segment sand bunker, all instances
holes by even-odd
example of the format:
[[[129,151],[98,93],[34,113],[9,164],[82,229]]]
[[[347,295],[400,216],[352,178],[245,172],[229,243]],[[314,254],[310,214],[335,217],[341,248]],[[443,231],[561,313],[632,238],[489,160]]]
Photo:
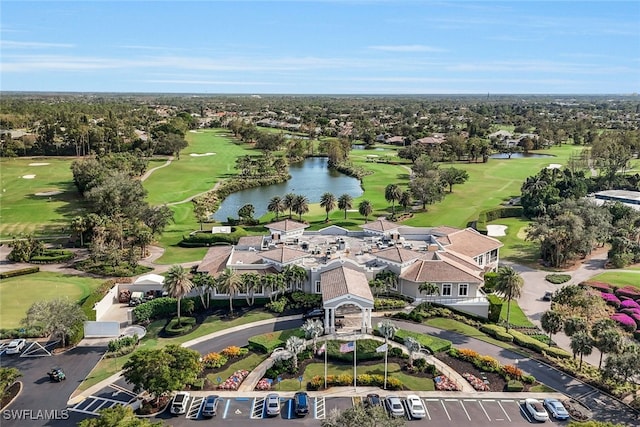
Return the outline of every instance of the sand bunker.
[[[43,162],[41,163],[30,163],[29,166],[43,166],[50,165],[50,163]]]
[[[33,179],[37,176],[33,174],[28,174],[30,175],[23,175],[22,178],[25,179]]]
[[[190,133],[202,133],[202,132],[195,130],[189,130]]]
[[[563,166],[560,164],[549,164],[551,165],[547,166],[547,169],[559,169]]]
[[[41,192],[35,193],[35,196],[52,196],[60,194],[62,194],[62,191],[57,190],[53,190],[55,191]]]
[[[191,153],[190,156],[194,157],[209,156],[214,155],[217,153],[207,152],[209,153],[204,153],[200,154],[196,153]]]
[[[491,237],[504,236],[506,235],[505,231],[506,233],[507,226],[503,225],[487,225],[487,235]]]

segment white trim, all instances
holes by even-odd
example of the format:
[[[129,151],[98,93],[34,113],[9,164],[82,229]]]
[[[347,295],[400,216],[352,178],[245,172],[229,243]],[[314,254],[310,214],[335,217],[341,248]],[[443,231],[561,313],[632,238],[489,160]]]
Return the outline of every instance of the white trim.
[[[442,286],[442,290],[441,295],[444,296],[452,296],[452,290],[453,286],[452,283],[443,283]],[[445,292],[445,289],[448,289],[448,292]]]
[[[458,286],[458,296],[461,297],[465,297],[469,296],[469,284],[467,283],[459,283]],[[462,292],[463,288],[465,292],[463,294]]]
[[[315,282],[314,293],[319,294],[321,294],[321,282],[320,280],[316,280]]]

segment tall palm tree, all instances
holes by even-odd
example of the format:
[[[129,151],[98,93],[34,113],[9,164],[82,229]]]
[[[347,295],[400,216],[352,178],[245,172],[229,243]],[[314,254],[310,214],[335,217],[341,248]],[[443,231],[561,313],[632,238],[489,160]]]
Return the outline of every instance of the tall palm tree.
[[[593,349],[594,343],[592,338],[587,331],[581,331],[574,334],[571,338],[570,346],[573,352],[575,358],[578,353],[580,356],[579,370],[581,370],[583,361],[583,356],[591,354]]]
[[[582,332],[587,332],[588,328],[587,320],[583,317],[576,316],[572,316],[564,320],[564,324],[563,326],[564,332],[567,336],[571,337],[577,333]]]
[[[193,276],[192,281],[199,294],[202,304],[205,309],[209,309],[211,291],[215,289],[216,282],[214,278],[210,275],[206,273],[199,273]]]
[[[428,296],[438,295],[440,294],[440,290],[438,286],[434,283],[428,282],[426,282],[419,285],[418,289],[420,293],[424,293]],[[427,309],[428,307],[429,309],[431,302],[428,298],[427,301]]]
[[[217,284],[217,288],[223,293],[227,293],[229,297],[229,301],[230,315],[233,315],[233,299],[242,285],[242,276],[235,271],[229,268],[225,268],[225,270],[218,276],[216,280]]]
[[[497,273],[495,291],[503,295],[503,297],[507,299],[507,307],[506,330],[509,331],[510,313],[510,307],[512,299],[516,299],[520,297],[522,293],[522,289],[524,282],[519,273],[509,266],[504,266],[499,268]]]
[[[299,214],[299,220],[302,221],[302,215],[308,212],[309,212],[309,205],[308,207],[309,202],[306,196],[302,195],[296,195],[294,200],[293,203],[293,211],[298,214]]]
[[[396,184],[388,184],[385,189],[385,199],[392,203],[392,216],[396,215],[395,214],[395,202],[401,198],[402,192],[401,188]]]
[[[549,347],[552,343],[552,335],[560,332],[563,328],[563,323],[564,323],[562,315],[558,312],[553,310],[546,310],[542,315],[540,319],[542,329],[549,334]]]
[[[421,348],[422,348],[420,344],[415,338],[411,337],[406,337],[404,341],[404,344],[409,352],[409,363],[410,367],[413,367],[414,354],[420,352]]]
[[[245,292],[245,298],[248,305],[253,306],[255,302],[255,289],[262,285],[262,277],[253,271],[249,273],[245,273],[241,275],[242,279],[242,284],[244,288]]]
[[[283,205],[284,209],[288,209],[289,211],[289,219],[291,219],[294,206],[294,202],[297,196],[293,193],[288,193],[284,196],[283,201]]]
[[[284,212],[285,210],[285,203],[283,199],[279,196],[275,196],[270,199],[270,200],[267,206],[268,211],[271,212],[275,213],[275,220],[278,220],[279,216],[279,214]]]
[[[368,222],[368,217],[373,211],[373,207],[370,201],[368,200],[364,200],[360,202],[358,209],[359,213],[365,217],[365,222]]]
[[[276,290],[276,280],[277,274],[266,274],[261,277],[261,283],[263,287],[268,294],[271,303],[273,300],[274,293]]]
[[[352,208],[353,197],[346,193],[341,195],[338,199],[338,209],[344,211],[344,219],[347,219],[347,211]]]
[[[71,226],[72,230],[78,234],[80,238],[80,246],[84,248],[84,239],[83,241],[84,232],[87,231],[88,226],[86,218],[81,216],[75,216],[71,222]]]
[[[603,355],[606,353],[618,353],[622,350],[623,340],[623,334],[616,328],[612,328],[597,332],[599,333],[594,337],[594,345],[600,352],[599,364],[598,369],[601,369],[602,365]]]
[[[287,351],[292,355],[293,359],[293,366],[295,371],[297,372],[298,366],[298,356],[306,347],[305,340],[296,336],[292,336],[287,339],[285,346]]]
[[[301,328],[307,338],[311,338],[313,343],[313,352],[316,353],[317,349],[317,338],[324,333],[324,326],[322,321],[318,319],[307,319]]]
[[[385,338],[385,367],[384,378],[383,389],[386,389],[387,383],[387,361],[389,346],[389,339],[393,339],[398,329],[396,325],[388,319],[386,319],[378,323],[377,327],[380,332]]]
[[[178,325],[181,326],[181,317],[180,313],[181,303],[181,299],[193,289],[193,282],[188,277],[188,272],[180,265],[173,265],[167,272],[163,286],[163,287],[171,297],[176,298],[177,302],[177,309]]]
[[[336,200],[335,196],[331,193],[329,192],[325,192],[321,197],[320,203],[320,207],[321,207],[325,208],[326,214],[325,222],[329,222],[329,212],[336,208]]]
[[[400,197],[399,200],[399,204],[403,207],[405,212],[406,212],[408,207],[411,205],[412,199],[411,192],[408,190],[402,192]]]

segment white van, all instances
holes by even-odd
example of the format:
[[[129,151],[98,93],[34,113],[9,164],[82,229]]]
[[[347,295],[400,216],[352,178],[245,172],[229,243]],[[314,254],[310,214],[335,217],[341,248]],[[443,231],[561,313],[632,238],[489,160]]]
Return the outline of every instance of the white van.
[[[170,410],[172,414],[177,415],[184,414],[187,410],[187,406],[190,396],[189,392],[178,392],[174,397],[171,406]]]

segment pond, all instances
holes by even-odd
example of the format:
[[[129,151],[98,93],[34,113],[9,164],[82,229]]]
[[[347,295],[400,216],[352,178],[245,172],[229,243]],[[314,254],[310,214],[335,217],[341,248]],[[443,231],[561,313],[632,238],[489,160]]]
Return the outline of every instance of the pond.
[[[310,203],[319,203],[322,193],[331,192],[336,198],[345,193],[351,195],[354,199],[364,194],[359,180],[328,168],[326,158],[313,157],[289,166],[289,172],[292,178],[284,183],[239,191],[228,196],[223,202],[213,218],[218,221],[226,221],[228,217],[237,218],[239,209],[246,204],[252,204],[255,208],[254,218],[258,218],[267,213],[267,206],[271,198],[275,196],[283,197],[288,193],[302,194],[306,196]]]
[[[499,153],[491,155],[490,158],[499,159],[508,159],[510,156],[511,159],[520,158],[533,158],[552,157],[556,156],[548,154],[530,153],[525,153],[519,152],[517,153],[512,153],[511,156],[507,153]]]

